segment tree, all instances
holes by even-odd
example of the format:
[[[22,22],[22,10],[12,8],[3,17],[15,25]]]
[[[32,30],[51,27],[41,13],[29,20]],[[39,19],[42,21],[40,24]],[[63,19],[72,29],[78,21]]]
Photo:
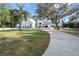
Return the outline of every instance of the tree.
[[[5,4],[0,4],[0,14],[1,26],[3,24],[4,16],[3,11],[4,13]]]
[[[20,4],[17,4],[19,12],[18,14],[19,16],[19,30],[21,30],[21,23],[23,16],[23,11],[24,5]]]
[[[43,4],[38,4],[38,8],[36,14],[37,12],[38,16],[40,16],[42,18],[46,18],[51,20],[56,26],[57,30],[59,30],[58,24],[59,24],[61,18],[62,18],[68,14],[68,7],[67,3],[47,3]]]
[[[17,23],[18,25],[19,21],[20,18],[21,17],[19,13],[20,11],[16,9],[11,9],[9,10],[10,12],[11,19],[12,27],[15,27]],[[23,15],[21,19],[23,19],[21,20],[20,21],[24,20],[24,19],[27,20],[28,12],[26,10],[22,10],[24,11],[22,12],[24,16]]]
[[[23,12],[24,16],[24,18],[26,21],[29,16],[29,14],[25,9]]]
[[[78,27],[79,25],[78,26],[79,18],[79,10],[78,5],[76,8],[72,8],[69,12],[70,17],[69,20],[69,24],[73,24],[72,27]],[[74,14],[74,15],[73,16],[73,14]],[[71,26],[70,25],[70,27],[71,27]]]
[[[65,23],[63,19],[62,22],[62,28],[66,27],[65,26],[64,27]]]
[[[19,16],[19,30],[21,30],[21,21],[25,19],[26,21],[28,14],[28,12],[26,11],[24,11],[24,4],[17,4],[19,12],[18,14]]]
[[[77,20],[78,16],[77,18],[76,14],[72,16],[70,16],[69,21],[69,26],[72,27],[77,27]]]
[[[79,20],[77,23],[77,28],[79,28]]]
[[[19,11],[16,9],[11,9],[9,10],[10,12],[10,18],[11,16],[10,24],[11,22],[11,27],[15,27],[17,23],[18,25],[19,21],[18,23],[19,19],[18,21],[19,18],[19,14],[18,16]]]
[[[39,16],[33,15],[35,16],[30,17],[36,21],[36,28],[38,24],[38,21],[36,20],[40,19]]]
[[[9,21],[10,19],[10,14],[9,10],[8,5],[3,3],[4,4],[0,4],[0,14],[1,24],[4,25],[6,21]]]
[[[35,20],[40,19],[39,16],[33,15],[35,16],[30,17]]]
[[[23,20],[27,20],[28,14],[29,13],[25,10],[24,9],[24,4],[17,4],[18,8],[19,9],[13,9],[9,8],[9,5],[7,4],[2,3],[1,5],[0,3],[0,23],[1,21],[0,25],[5,25],[7,27],[15,27],[17,23],[18,24],[19,22],[19,30],[21,30],[21,21]]]
[[[77,18],[74,14],[73,16],[70,16],[69,21],[70,22],[76,22]]]

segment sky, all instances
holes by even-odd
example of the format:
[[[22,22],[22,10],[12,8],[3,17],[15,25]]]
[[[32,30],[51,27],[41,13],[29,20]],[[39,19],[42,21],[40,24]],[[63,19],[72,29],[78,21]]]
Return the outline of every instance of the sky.
[[[37,8],[37,3],[25,3],[24,6],[25,4],[24,9],[25,10],[26,10],[31,13],[31,16],[33,16],[37,14],[35,13]],[[79,4],[77,3],[68,3],[70,9],[73,9],[79,7]],[[14,3],[12,3],[8,5],[12,8],[18,9],[16,8],[18,8],[16,4]],[[67,20],[65,21],[68,21],[68,18],[70,17],[65,17],[63,18]]]
[[[27,3],[25,4],[24,5],[24,10],[26,10],[31,13],[31,16],[36,15],[35,10],[36,12],[37,4],[35,3]],[[14,3],[12,3],[8,5],[12,8],[18,9],[16,8],[18,8],[16,4]]]

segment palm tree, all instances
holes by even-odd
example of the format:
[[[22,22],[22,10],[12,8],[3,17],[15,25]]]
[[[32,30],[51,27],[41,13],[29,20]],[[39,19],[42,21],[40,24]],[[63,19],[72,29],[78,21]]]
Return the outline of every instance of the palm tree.
[[[24,4],[17,4],[19,12],[18,14],[19,16],[19,30],[21,30],[21,21],[25,19],[26,21],[28,14],[28,12],[26,11],[24,11]]]
[[[10,19],[11,27],[15,27],[16,25],[17,24],[18,24],[19,15],[18,14],[19,11],[16,9],[11,9],[9,10],[10,12],[11,21]]]
[[[4,21],[3,22],[4,18],[4,13],[3,13],[5,9],[5,4],[0,4],[0,17],[1,19],[0,18],[1,22],[2,25]]]
[[[18,11],[19,19],[19,30],[21,30],[21,22],[24,15],[23,16],[23,11],[24,5],[22,4],[17,4],[19,12]]]
[[[9,21],[10,19],[10,14],[8,6],[8,4],[6,4],[2,3],[1,5],[0,3],[0,16],[2,23],[3,26],[5,23],[5,21]]]

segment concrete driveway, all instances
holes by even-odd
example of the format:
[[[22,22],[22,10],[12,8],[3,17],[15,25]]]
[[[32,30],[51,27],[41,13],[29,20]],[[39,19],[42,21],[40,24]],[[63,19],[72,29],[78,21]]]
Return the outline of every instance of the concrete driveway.
[[[79,56],[79,37],[65,33],[56,31],[48,31],[50,34],[50,41],[49,45],[47,49],[43,55],[44,56]],[[44,31],[46,31],[45,29]]]

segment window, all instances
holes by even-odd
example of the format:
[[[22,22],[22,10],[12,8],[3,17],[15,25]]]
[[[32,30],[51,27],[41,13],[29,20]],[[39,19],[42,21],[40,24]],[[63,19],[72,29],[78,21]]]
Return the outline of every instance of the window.
[[[40,25],[42,24],[40,23],[39,23]]]
[[[45,26],[46,29],[48,26]]]

